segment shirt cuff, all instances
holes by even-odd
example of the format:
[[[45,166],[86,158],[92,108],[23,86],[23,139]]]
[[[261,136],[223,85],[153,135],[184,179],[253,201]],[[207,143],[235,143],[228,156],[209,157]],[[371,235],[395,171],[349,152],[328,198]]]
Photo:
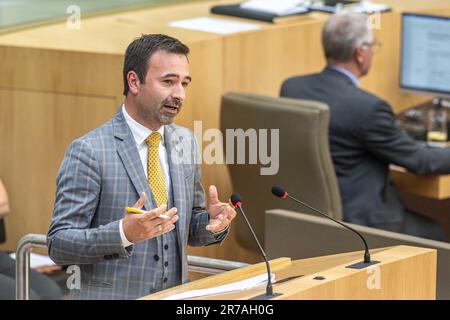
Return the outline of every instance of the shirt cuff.
[[[219,241],[223,239],[227,234],[229,230],[231,222],[224,230],[217,232],[211,234],[214,236],[215,240],[218,240]]]
[[[123,230],[123,219],[121,219],[119,223],[119,227],[120,235],[123,247],[125,248],[130,246],[134,244],[127,239]]]

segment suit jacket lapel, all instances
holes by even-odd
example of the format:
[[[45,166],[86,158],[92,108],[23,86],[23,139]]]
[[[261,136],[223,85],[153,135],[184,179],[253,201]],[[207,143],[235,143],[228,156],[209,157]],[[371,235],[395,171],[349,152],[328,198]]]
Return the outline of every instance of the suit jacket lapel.
[[[113,120],[114,135],[118,142],[117,145],[117,151],[128,175],[138,195],[144,191],[147,196],[147,201],[144,206],[146,210],[150,210],[153,208],[152,203],[152,193],[145,175],[143,171],[141,160],[136,145],[136,143],[120,109]]]
[[[171,180],[173,199],[173,205],[178,209],[179,219],[177,223],[178,244],[181,253],[185,251],[183,241],[186,231],[186,216],[187,212],[185,210],[191,209],[185,205],[187,200],[184,191],[184,182],[183,165],[173,157],[180,153],[178,149],[180,141],[175,129],[172,125],[166,125],[164,129],[164,140],[168,158],[168,163]],[[182,258],[185,254],[181,254]]]

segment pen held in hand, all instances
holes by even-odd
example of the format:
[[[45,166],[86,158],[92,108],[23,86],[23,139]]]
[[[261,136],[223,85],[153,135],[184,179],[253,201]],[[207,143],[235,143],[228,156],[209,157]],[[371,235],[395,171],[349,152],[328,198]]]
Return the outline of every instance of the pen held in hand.
[[[125,210],[129,213],[141,214],[145,212],[145,211],[135,208],[130,207],[126,207]],[[170,217],[164,214],[162,214],[158,216],[159,218],[166,219],[170,219]]]

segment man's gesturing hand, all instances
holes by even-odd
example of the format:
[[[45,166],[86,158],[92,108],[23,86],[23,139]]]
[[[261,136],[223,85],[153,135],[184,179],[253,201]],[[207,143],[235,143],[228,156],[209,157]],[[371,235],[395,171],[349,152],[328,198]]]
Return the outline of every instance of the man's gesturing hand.
[[[236,216],[236,212],[228,203],[224,203],[219,201],[216,187],[212,184],[209,188],[209,212],[210,218],[209,223],[206,227],[206,229],[212,232],[216,233],[224,230],[231,222]]]
[[[166,205],[162,205],[159,207],[149,211],[143,211],[143,213],[132,213],[127,215],[123,220],[122,225],[125,236],[130,242],[135,243],[141,242],[169,232],[175,228],[174,224],[178,219],[177,208],[172,208],[166,211]],[[146,200],[146,194],[143,192],[138,200],[133,207],[138,209],[142,208]],[[162,214],[171,217],[168,219],[160,218],[158,216]]]

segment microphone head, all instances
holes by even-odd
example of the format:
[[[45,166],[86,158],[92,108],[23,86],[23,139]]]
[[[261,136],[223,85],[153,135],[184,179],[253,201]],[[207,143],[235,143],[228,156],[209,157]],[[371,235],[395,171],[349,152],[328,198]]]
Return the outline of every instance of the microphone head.
[[[288,194],[281,186],[273,186],[271,190],[272,194],[277,197],[282,198],[286,198]]]
[[[234,194],[231,195],[230,200],[230,201],[234,208],[235,208],[239,205],[243,203],[242,202],[241,198],[239,194],[234,193]]]

